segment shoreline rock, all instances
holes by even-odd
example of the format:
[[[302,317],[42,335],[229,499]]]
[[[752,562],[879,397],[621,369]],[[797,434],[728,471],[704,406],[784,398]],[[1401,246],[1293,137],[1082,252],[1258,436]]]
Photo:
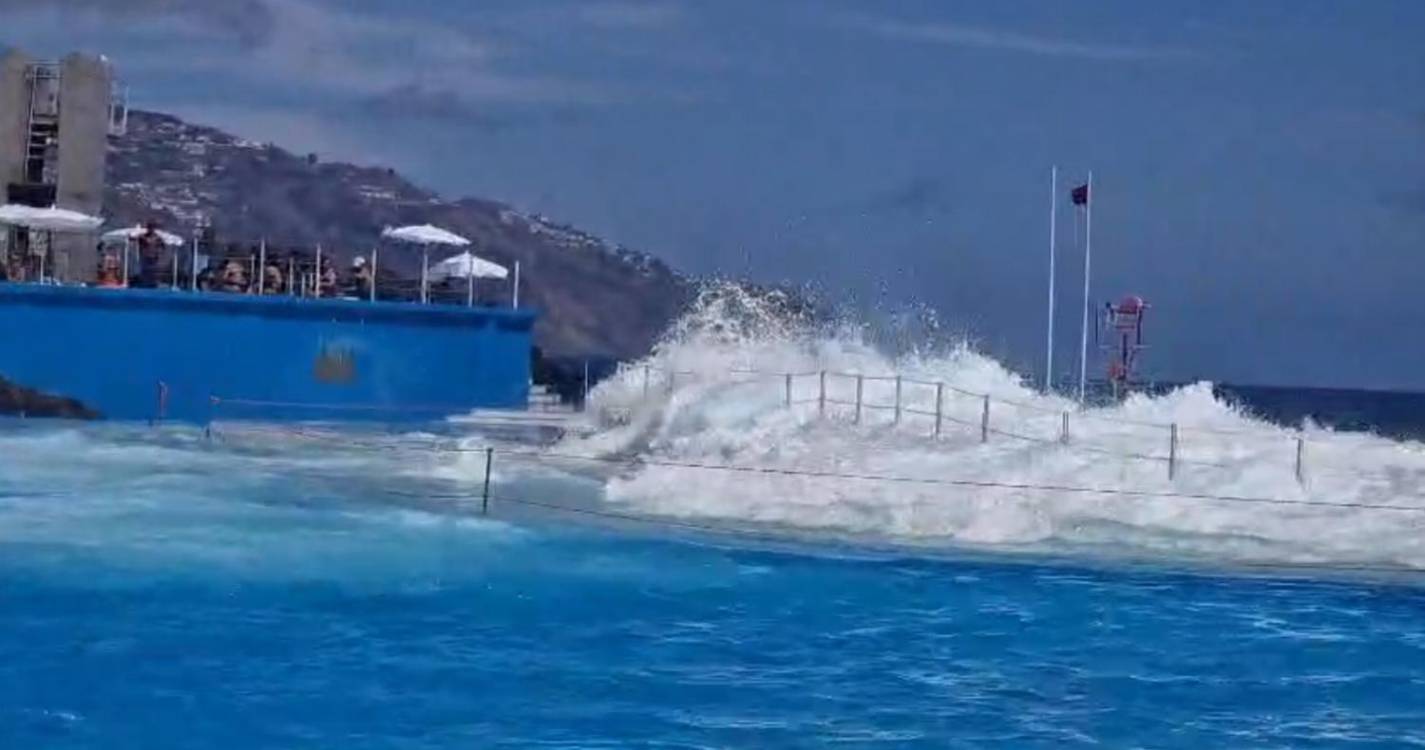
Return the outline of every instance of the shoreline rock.
[[[102,415],[75,399],[47,394],[36,390],[16,384],[0,376],[0,415],[42,418],[57,418],[91,420],[100,419]]]

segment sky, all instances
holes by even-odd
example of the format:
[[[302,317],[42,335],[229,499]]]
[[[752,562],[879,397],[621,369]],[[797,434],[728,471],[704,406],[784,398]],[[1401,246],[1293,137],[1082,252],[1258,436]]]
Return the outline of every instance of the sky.
[[[1024,373],[1043,373],[1051,166],[1060,168],[1056,373],[1076,372],[1082,296],[1082,240],[1067,190],[1093,172],[1093,304],[1134,292],[1149,300],[1145,372],[1160,379],[1425,390],[1425,67],[1425,3],[1414,0],[1175,3],[1033,0],[995,2],[804,0],[445,0],[0,0],[0,42],[52,57],[77,48],[113,58],[135,104],[328,158],[387,165],[451,197],[471,195],[500,200],[658,255],[686,272],[809,284],[881,312],[922,304]]]

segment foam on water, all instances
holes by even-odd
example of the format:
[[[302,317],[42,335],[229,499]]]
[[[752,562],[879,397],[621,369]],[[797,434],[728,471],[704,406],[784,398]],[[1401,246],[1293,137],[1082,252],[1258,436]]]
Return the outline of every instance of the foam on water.
[[[775,301],[726,286],[709,291],[646,360],[629,365],[591,394],[592,409],[626,417],[589,436],[567,440],[560,450],[643,457],[662,461],[784,468],[801,471],[1131,490],[1418,508],[1425,511],[1425,452],[1421,445],[1303,425],[1300,432],[1260,421],[1217,399],[1206,382],[1156,397],[1135,395],[1119,405],[1080,412],[1071,401],[1038,393],[997,362],[964,345],[887,357],[853,326],[819,327],[783,315]],[[1174,498],[1145,498],[1050,490],[922,485],[800,476],[774,476],[646,465],[610,478],[607,497],[622,506],[653,514],[761,523],[930,544],[1079,548],[1231,561],[1425,566],[1425,512]],[[941,439],[930,439],[933,423],[934,405],[934,387],[903,384],[901,424],[893,424],[894,381],[865,380],[863,424],[851,424],[854,379],[828,378],[829,420],[817,417],[818,371],[902,376],[992,396],[992,432],[987,443],[980,442],[981,398],[947,390]],[[1179,425],[1176,478],[1167,477],[1170,422]],[[1298,434],[1305,438],[1306,484],[1299,484],[1294,473]],[[792,409],[785,408],[785,379],[776,373],[808,373],[794,380]],[[1070,444],[1057,443],[1068,412]]]
[[[48,578],[67,577],[127,585],[135,580],[317,580],[383,588],[425,581],[454,569],[476,578],[511,547],[524,544],[524,533],[507,523],[478,518],[458,500],[430,500],[429,485],[416,485],[436,466],[433,458],[417,453],[394,455],[369,451],[342,451],[264,435],[260,441],[205,441],[199,432],[118,425],[77,427],[45,423],[10,424],[0,432],[0,538],[10,548],[9,563]],[[457,567],[449,557],[457,548],[464,558]]]

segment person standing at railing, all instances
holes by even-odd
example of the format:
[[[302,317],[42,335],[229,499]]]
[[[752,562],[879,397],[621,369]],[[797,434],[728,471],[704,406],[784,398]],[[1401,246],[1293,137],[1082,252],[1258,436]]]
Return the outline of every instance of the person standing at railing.
[[[365,257],[357,255],[353,260],[350,272],[350,282],[346,291],[347,295],[358,299],[370,299],[370,293],[371,275]]]
[[[145,226],[145,230],[136,240],[140,265],[138,280],[134,286],[145,288],[156,288],[160,286],[161,276],[163,272],[165,243],[157,231],[156,225],[152,222],[147,222]]]
[[[104,288],[119,288],[123,286],[122,274],[120,261],[117,255],[107,251],[101,243],[98,248],[99,266],[97,270],[97,286]]]
[[[219,291],[230,293],[245,293],[247,288],[247,280],[245,270],[242,263],[238,259],[229,258],[224,265],[218,287]]]
[[[329,257],[323,257],[318,275],[319,297],[332,298],[339,296],[338,277]]]

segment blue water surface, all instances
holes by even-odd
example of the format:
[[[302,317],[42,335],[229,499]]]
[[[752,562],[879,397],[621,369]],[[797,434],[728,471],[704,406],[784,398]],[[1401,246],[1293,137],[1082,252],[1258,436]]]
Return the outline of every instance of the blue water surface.
[[[0,474],[0,747],[13,748],[935,747],[1425,747],[1425,592],[1407,580],[1323,580],[1014,557],[945,558],[813,543],[775,545],[656,526],[591,524],[577,517],[496,506],[486,519],[468,505],[422,501],[420,484],[396,497],[370,495],[369,487],[399,479],[395,466],[373,470],[354,455],[297,460],[71,431],[6,436]]]

